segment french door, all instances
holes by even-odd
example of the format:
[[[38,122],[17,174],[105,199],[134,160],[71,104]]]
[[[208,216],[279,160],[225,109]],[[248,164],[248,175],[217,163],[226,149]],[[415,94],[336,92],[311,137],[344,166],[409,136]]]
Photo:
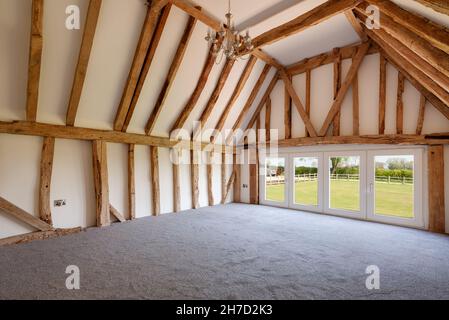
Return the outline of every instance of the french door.
[[[366,199],[365,195],[366,181],[366,152],[328,152],[324,153],[325,168],[324,173],[324,211],[325,213],[362,219],[366,217]]]
[[[421,149],[401,149],[397,150],[377,150],[368,152],[368,168],[367,179],[368,189],[367,187],[368,201],[367,216],[369,220],[415,227],[424,227],[424,221],[422,211],[422,153]]]
[[[412,149],[393,149],[387,150],[318,152],[300,153],[287,153],[261,159],[264,166],[264,173],[261,178],[261,196],[260,203],[268,205],[342,216],[353,218],[420,228],[424,227],[423,210],[423,177],[422,148]]]

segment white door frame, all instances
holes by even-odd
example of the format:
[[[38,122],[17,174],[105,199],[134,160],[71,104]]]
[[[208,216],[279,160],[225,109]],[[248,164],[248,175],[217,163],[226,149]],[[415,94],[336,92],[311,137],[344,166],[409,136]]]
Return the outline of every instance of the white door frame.
[[[366,158],[366,151],[337,151],[335,152],[325,152],[323,157],[324,171],[323,179],[324,181],[324,191],[323,189],[324,203],[323,212],[328,214],[359,219],[366,219]],[[360,158],[359,164],[360,166],[359,173],[360,177],[359,186],[360,211],[352,211],[348,210],[331,208],[330,205],[330,172],[329,159],[335,156],[339,156],[343,157],[356,156]]]
[[[323,152],[306,152],[304,153],[294,153],[290,154],[289,162],[290,164],[290,178],[289,183],[291,187],[289,189],[289,207],[295,209],[306,211],[317,212],[322,212],[323,208]],[[295,170],[294,159],[301,157],[318,158],[318,171],[317,175],[318,179],[318,206],[310,205],[303,205],[295,203]]]
[[[288,208],[289,204],[290,185],[289,181],[290,177],[289,172],[290,174],[290,168],[289,153],[280,153],[272,156],[268,154],[260,158],[260,160],[263,165],[262,171],[259,177],[261,178],[259,181],[260,187],[260,191],[259,202],[264,205]],[[266,199],[266,160],[269,158],[281,158],[285,159],[285,186],[284,201],[282,202],[271,201]]]
[[[387,223],[420,228],[424,228],[423,201],[423,193],[422,189],[423,185],[423,150],[420,148],[415,148],[413,149],[381,150],[376,150],[368,151],[367,165],[370,169],[367,173],[367,193],[367,218],[372,221]],[[413,155],[414,157],[414,218],[405,218],[376,214],[375,211],[375,169],[374,156],[387,156],[389,155]]]

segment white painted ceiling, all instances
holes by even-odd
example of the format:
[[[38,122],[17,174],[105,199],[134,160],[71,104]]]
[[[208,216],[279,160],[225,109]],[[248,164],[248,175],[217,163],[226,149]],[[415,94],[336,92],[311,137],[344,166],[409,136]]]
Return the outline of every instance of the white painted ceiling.
[[[76,126],[104,129],[111,129],[131,65],[146,12],[145,0],[103,0],[102,6],[76,122]],[[82,26],[87,12],[88,0],[46,0],[44,8],[44,44],[38,110],[38,122],[64,124],[66,113],[83,30],[68,31],[64,25],[66,17],[65,8],[69,5],[78,5],[81,10]],[[31,8],[31,0],[0,0],[0,121],[25,120],[25,108]],[[359,41],[358,37],[343,15],[338,15],[303,32],[263,48],[267,52],[283,64],[287,65],[308,57]],[[173,7],[129,128],[129,132],[142,133],[166,76],[188,18],[187,14],[177,8]],[[208,52],[207,43],[203,40],[208,27],[198,21],[176,78],[152,135],[168,136],[170,128],[180,112],[184,107],[195,87]],[[253,37],[284,23],[321,4],[326,0],[249,0],[241,1],[233,0],[232,7],[237,27],[244,31],[248,26]],[[206,127],[214,128],[247,62],[239,60],[234,67]],[[232,128],[264,66],[264,62],[258,61],[244,89],[226,122],[225,129]],[[191,122],[198,119],[214,88],[224,62],[214,67],[203,92],[185,127],[191,128]],[[449,18],[410,0],[393,0],[399,5],[419,13],[449,27]],[[204,11],[222,21],[227,10],[227,0],[194,0]],[[251,109],[257,106],[275,71],[272,69]],[[250,113],[244,123],[250,118]]]

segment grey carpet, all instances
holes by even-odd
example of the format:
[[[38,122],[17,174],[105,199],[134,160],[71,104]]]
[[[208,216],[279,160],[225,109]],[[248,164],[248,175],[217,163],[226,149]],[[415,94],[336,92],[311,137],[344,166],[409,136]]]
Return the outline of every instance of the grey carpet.
[[[16,246],[0,248],[0,298],[5,299],[202,299],[405,299],[410,298],[449,299],[449,237],[416,230],[296,211],[259,206],[231,204],[181,213],[143,219],[102,229],[94,229],[75,235]],[[81,290],[70,291],[65,288],[65,270],[67,265],[77,265],[81,271]],[[377,265],[380,269],[380,291],[370,291],[365,288],[365,270],[368,265]]]

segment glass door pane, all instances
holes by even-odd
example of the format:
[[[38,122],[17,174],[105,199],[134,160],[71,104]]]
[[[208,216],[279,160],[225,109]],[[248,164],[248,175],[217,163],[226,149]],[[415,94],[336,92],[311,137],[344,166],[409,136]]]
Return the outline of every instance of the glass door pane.
[[[329,190],[330,208],[334,209],[354,211],[360,211],[360,156],[331,156],[329,159],[329,183],[330,187]]]
[[[282,203],[286,203],[286,190],[285,167],[286,163],[285,158],[266,158],[265,167],[265,200],[272,202]]]
[[[414,155],[391,155],[389,156],[375,156],[374,160],[375,168],[374,199],[375,197],[375,214],[397,217],[408,218],[414,218]]]
[[[306,206],[318,206],[319,202],[319,178],[318,174],[319,162],[319,157],[293,157],[294,173],[294,195],[293,200],[295,205]]]

